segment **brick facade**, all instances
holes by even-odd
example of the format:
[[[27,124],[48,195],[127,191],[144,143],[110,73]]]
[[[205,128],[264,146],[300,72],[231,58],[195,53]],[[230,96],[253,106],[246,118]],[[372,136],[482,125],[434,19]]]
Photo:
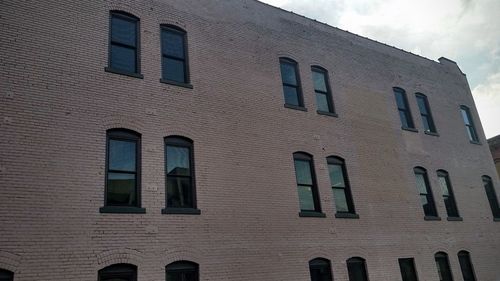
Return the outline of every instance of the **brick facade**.
[[[489,139],[488,142],[493,159],[496,167],[498,176],[500,177],[500,136],[496,136],[496,137]]]

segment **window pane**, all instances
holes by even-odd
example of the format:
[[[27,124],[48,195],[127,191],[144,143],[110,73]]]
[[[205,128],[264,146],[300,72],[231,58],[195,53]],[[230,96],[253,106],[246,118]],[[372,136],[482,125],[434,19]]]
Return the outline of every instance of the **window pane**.
[[[407,128],[411,127],[408,121],[408,119],[406,115],[406,112],[401,110],[399,110],[400,119],[402,124],[402,126]]]
[[[136,47],[136,22],[126,20],[116,16],[113,16],[111,22],[112,20],[112,41],[124,44],[129,46]]]
[[[427,195],[420,195],[420,197],[421,203],[424,209],[424,212],[427,216],[430,213],[429,204]]]
[[[330,179],[332,187],[345,187],[345,180],[344,178],[342,166],[338,165],[330,164],[328,166]]]
[[[404,94],[400,92],[395,92],[396,102],[397,100],[397,105],[399,109],[407,109],[406,101],[404,97]]]
[[[135,172],[136,170],[136,143],[131,141],[125,141],[109,139],[109,169],[112,170],[122,171]]]
[[[445,197],[444,200],[445,206],[447,211],[447,215],[450,217],[458,217],[458,213],[455,202],[453,197]]]
[[[428,111],[426,102],[424,97],[417,96],[417,101],[419,109],[422,114],[428,115]]]
[[[347,264],[349,277],[349,281],[367,281],[367,276],[365,268],[364,263],[360,261],[355,261],[357,262],[348,262]]]
[[[325,74],[322,72],[312,71],[313,75],[314,89],[319,91],[326,92],[327,92],[326,79]]]
[[[108,173],[107,194],[107,205],[132,206],[136,206],[136,179],[134,174],[114,173]]]
[[[329,266],[324,266],[322,267],[310,267],[310,269],[311,281],[332,281],[331,270]]]
[[[489,201],[493,216],[496,218],[500,218],[500,209],[494,188],[491,180],[489,179],[483,181],[488,199]]]
[[[316,97],[317,109],[320,111],[327,112],[331,112],[328,100],[327,94],[320,93],[316,93]]]
[[[297,89],[293,87],[287,86],[283,86],[284,91],[285,103],[291,105],[300,106],[299,98]]]
[[[453,281],[450,268],[449,269],[448,259],[444,257],[436,257],[436,261],[439,277],[440,275],[440,281]]]
[[[469,126],[466,127],[467,131],[468,135],[469,135],[469,139],[472,141],[478,141],[478,138],[474,128],[475,127]]]
[[[430,121],[428,116],[422,116],[422,120],[424,127],[425,130],[428,131],[432,131],[431,128],[431,126]]]
[[[169,31],[163,30],[162,33],[162,51],[164,55],[167,55],[182,59],[184,58],[184,35],[176,32]]]
[[[425,177],[423,174],[417,173],[415,174],[416,180],[417,188],[419,192],[419,193],[423,194],[427,194],[427,189],[426,184]]]
[[[308,161],[300,160],[296,160],[294,161],[295,165],[296,179],[298,184],[308,185],[312,185],[313,184],[311,170],[310,162]]]
[[[438,179],[443,195],[447,196],[450,195],[448,186],[446,178],[447,177],[439,176]]]
[[[162,63],[163,79],[168,80],[174,81],[182,83],[186,83],[185,76],[185,72],[184,61],[169,58],[163,57],[162,59]]]
[[[414,265],[414,260],[412,259],[399,259],[399,263],[401,271],[402,279],[404,281],[418,281],[416,271]]]
[[[134,73],[136,72],[136,53],[135,49],[120,46],[111,44],[111,67],[115,69],[120,70],[127,72]]]
[[[167,178],[167,206],[172,207],[193,208],[192,195],[191,178],[179,177],[172,176]]]
[[[296,69],[295,65],[287,63],[282,63],[284,62],[280,63],[280,64],[282,79],[283,83],[290,84],[296,86],[297,86]]]
[[[300,208],[301,210],[310,211],[315,211],[315,206],[313,196],[312,187],[308,186],[298,186],[298,192],[299,196]]]
[[[460,252],[458,256],[461,269],[464,280],[465,281],[476,281],[476,279],[474,273],[472,264],[470,259],[470,255],[468,253]]]
[[[350,212],[347,202],[346,194],[344,189],[333,188],[333,194],[335,203],[336,211],[340,213],[345,213]]]
[[[166,146],[167,170],[167,175],[181,175],[188,176],[191,174],[190,169],[190,151],[188,147]]]
[[[167,272],[167,276],[166,281],[185,281],[182,278],[182,272],[169,272],[171,271]]]
[[[467,125],[471,125],[469,120],[468,111],[464,110],[466,109],[461,109],[461,113],[465,124]]]

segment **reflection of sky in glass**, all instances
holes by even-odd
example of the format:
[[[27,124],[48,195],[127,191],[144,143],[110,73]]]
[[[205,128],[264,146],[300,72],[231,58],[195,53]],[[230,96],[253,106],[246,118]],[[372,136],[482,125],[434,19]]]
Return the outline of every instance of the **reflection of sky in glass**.
[[[184,175],[190,175],[189,166],[189,149],[185,147],[167,146],[167,174]]]
[[[119,42],[131,46],[135,46],[136,42],[136,23],[116,17],[112,17],[112,37],[113,41]]]
[[[469,118],[467,112],[463,109],[461,109],[461,113],[465,124],[468,125],[470,125]]]
[[[328,164],[330,178],[332,186],[333,187],[345,187],[345,183],[343,175],[342,167],[339,165],[334,165],[330,164],[329,166]]]
[[[135,142],[116,140],[109,140],[109,169],[113,170],[122,171],[134,172],[136,168],[136,158],[135,160],[136,143]]]
[[[300,205],[301,210],[315,210],[313,196],[311,187],[305,186],[299,186],[298,189]]]
[[[427,191],[425,182],[424,175],[420,174],[415,174],[416,178],[416,182],[418,191],[423,194],[427,194]]]
[[[287,63],[281,63],[281,73],[284,84],[285,83],[293,85],[297,85],[297,81],[295,71],[295,66]]]
[[[316,93],[316,95],[317,109],[324,112],[329,112],[330,110],[329,108],[327,95],[325,94]]]
[[[313,71],[313,78],[314,86],[315,90],[324,91],[322,92],[327,92],[325,81],[325,76],[324,74],[319,72]]]
[[[396,99],[398,107],[401,109],[406,109],[406,106],[405,101],[403,95],[403,93],[397,92],[395,92]]]
[[[449,192],[447,184],[446,179],[445,177],[439,176],[438,178],[439,182],[443,195],[449,195]]]
[[[418,105],[419,108],[421,113],[426,114],[428,114],[427,109],[426,102],[425,104],[425,99],[422,97],[417,97],[417,101]]]
[[[295,161],[296,179],[298,184],[312,185],[312,181],[311,174],[310,165],[308,161],[296,160]]]
[[[183,35],[177,33],[165,31],[163,31],[162,34],[162,41],[163,53],[167,55],[173,56],[179,58],[184,58],[184,52]]]
[[[336,210],[338,212],[348,212],[349,210],[348,205],[347,207],[347,202],[345,193],[343,189],[333,189],[333,194],[335,202]]]

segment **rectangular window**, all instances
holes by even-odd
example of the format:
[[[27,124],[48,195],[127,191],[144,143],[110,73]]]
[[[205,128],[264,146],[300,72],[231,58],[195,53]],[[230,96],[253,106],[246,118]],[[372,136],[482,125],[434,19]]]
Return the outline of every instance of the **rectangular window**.
[[[421,94],[416,94],[417,103],[419,108],[424,128],[426,132],[436,133],[436,129],[434,123],[430,109],[430,108],[427,97],[425,95]]]
[[[437,212],[432,194],[427,176],[427,174],[425,170],[421,168],[415,168],[414,170],[416,181],[417,190],[418,190],[422,206],[426,217],[438,217]]]
[[[334,108],[332,99],[330,86],[328,80],[328,75],[327,71],[322,68],[318,67],[312,67],[312,75],[314,86],[315,96],[316,94],[317,111],[321,113],[334,113]]]
[[[406,94],[404,90],[400,88],[393,88],[400,119],[401,120],[402,128],[407,129],[407,128],[411,129],[415,128],[412,117]]]
[[[336,211],[338,214],[342,213],[355,214],[354,206],[353,202],[346,169],[344,160],[340,158],[332,156],[327,158],[328,167],[331,186],[335,203]]]
[[[443,197],[447,212],[448,217],[459,217],[458,209],[456,203],[448,173],[444,171],[440,170],[439,172],[438,170],[438,179],[441,189]]]
[[[500,209],[496,193],[491,178],[487,176],[482,176],[484,186],[493,216],[496,219],[500,219]]]
[[[466,127],[466,131],[471,142],[479,142],[478,136],[472,119],[469,108],[465,106],[461,106],[460,109],[461,109],[461,113],[464,123]]]
[[[161,38],[162,60],[162,80],[169,82],[188,84],[189,80],[187,59],[186,36],[186,32],[177,27],[171,26],[161,26]]]
[[[317,188],[313,165],[311,156],[303,153],[294,153],[294,162],[296,178],[298,192],[301,212],[307,213],[314,212],[321,212],[318,193],[317,192]]]
[[[109,58],[109,69],[112,71],[117,71],[127,74],[137,74],[140,72],[139,67],[139,58],[138,54],[139,46],[139,19],[131,15],[120,12],[111,12],[110,17],[110,35]]]
[[[304,107],[302,96],[302,94],[298,72],[298,67],[296,62],[290,59],[282,58],[280,60],[280,67],[284,94],[285,104],[286,105],[294,107]]]
[[[402,258],[400,259],[399,260],[399,264],[401,272],[402,277],[402,281],[418,281],[417,274],[415,267],[414,259],[412,258]]]

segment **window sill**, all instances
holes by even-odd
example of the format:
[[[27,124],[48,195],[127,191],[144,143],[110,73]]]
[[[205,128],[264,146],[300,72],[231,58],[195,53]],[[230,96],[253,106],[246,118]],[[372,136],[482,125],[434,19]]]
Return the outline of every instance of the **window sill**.
[[[439,137],[440,135],[438,133],[429,131],[424,131],[424,133],[428,135],[433,136]]]
[[[168,80],[160,79],[160,82],[166,84],[182,87],[190,89],[193,89],[193,85],[189,83],[184,83]]]
[[[144,208],[136,207],[116,206],[103,206],[105,207],[101,207],[99,210],[100,213],[123,213],[138,214],[142,214],[146,213],[146,209]]]
[[[358,214],[350,213],[336,213],[335,216],[337,218],[355,219],[359,219],[360,218]]]
[[[441,218],[437,216],[426,216],[425,215],[424,220],[429,221],[441,221]]]
[[[124,71],[116,69],[111,68],[109,67],[105,67],[105,71],[108,72],[112,73],[117,74],[123,75],[136,78],[142,79],[145,77],[142,74],[129,72]]]
[[[401,127],[403,131],[404,130],[412,132],[418,133],[418,130],[414,128],[406,127]]]
[[[463,218],[461,217],[448,217],[447,220],[450,221],[463,221]]]
[[[500,218],[494,218],[493,221],[498,222],[500,222]]]
[[[199,215],[201,214],[201,210],[193,208],[165,208],[161,210],[162,215],[163,214],[175,214],[194,215]]]
[[[285,109],[286,108],[302,111],[307,112],[307,108],[300,106],[292,105],[288,104],[284,104]]]
[[[322,115],[334,117],[338,117],[338,114],[337,114],[333,112],[328,112],[317,110],[317,114]]]
[[[479,145],[483,145],[479,142],[477,141],[470,141],[471,144]]]
[[[309,211],[302,211],[300,212],[299,213],[299,217],[316,217],[325,218],[326,216],[327,215],[321,212]]]

